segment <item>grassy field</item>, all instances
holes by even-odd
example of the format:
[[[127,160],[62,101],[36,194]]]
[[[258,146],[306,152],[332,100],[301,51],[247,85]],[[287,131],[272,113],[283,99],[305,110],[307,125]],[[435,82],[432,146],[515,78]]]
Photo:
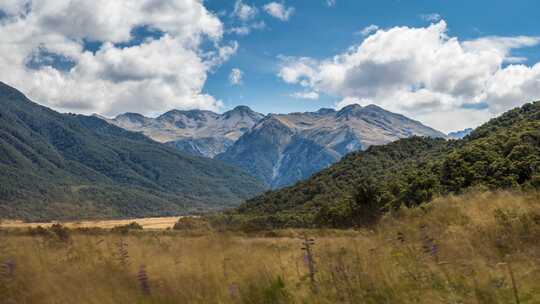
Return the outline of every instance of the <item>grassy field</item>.
[[[207,231],[141,230],[119,233],[101,229],[66,230],[61,228],[41,229],[1,229],[0,234],[0,303],[280,303],[540,303],[540,194],[487,193],[444,198],[415,209],[403,209],[387,216],[371,229],[339,231],[321,230],[284,230],[248,234]]]
[[[156,217],[154,218],[145,218],[125,219],[105,220],[85,221],[61,222],[62,225],[69,228],[100,228],[109,229],[117,226],[126,225],[132,222],[135,222],[139,224],[145,229],[165,229],[173,227],[180,217]],[[4,220],[0,222],[0,228],[10,229],[11,228],[34,228],[40,226],[45,227],[49,227],[57,222],[38,223],[40,222],[25,222],[18,220]]]

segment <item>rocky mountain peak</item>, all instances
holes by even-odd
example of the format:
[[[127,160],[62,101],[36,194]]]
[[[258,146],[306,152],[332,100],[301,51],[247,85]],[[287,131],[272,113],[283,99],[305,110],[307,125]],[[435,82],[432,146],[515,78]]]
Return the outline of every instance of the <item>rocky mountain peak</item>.
[[[134,125],[141,126],[147,124],[148,124],[151,119],[140,114],[136,113],[126,112],[128,113],[121,114],[117,116],[112,121],[116,121],[125,125]],[[93,115],[102,119],[103,119],[103,117],[95,115]],[[109,121],[108,119],[105,120]]]
[[[358,104],[350,104],[352,105],[348,105],[339,110],[336,114],[337,117],[341,117],[358,116],[361,112],[363,108],[363,107]]]
[[[256,113],[249,107],[244,105],[241,105],[237,106],[231,110],[232,112],[245,113]]]
[[[132,131],[141,132],[154,140],[168,144],[188,153],[212,158],[217,154],[226,150],[230,145],[262,119],[265,116],[256,112],[245,106],[240,106],[221,114],[205,110],[182,110],[174,109],[164,113],[156,118],[148,118],[138,114],[138,118],[131,113],[120,115],[116,118],[108,121],[113,124]]]
[[[195,109],[191,110],[180,110],[174,109],[163,114],[156,118],[158,120],[169,120],[188,119],[198,121],[200,120],[205,121],[207,118],[207,116],[217,116],[218,114],[208,111]]]
[[[254,111],[250,108],[247,106],[240,105],[222,114],[223,119],[228,119],[234,116],[238,116],[242,118],[246,118],[245,117],[254,119],[259,120],[261,119],[265,116],[261,114]]]
[[[115,119],[122,119],[137,120],[146,118],[146,117],[138,113],[126,112],[126,113],[118,115]]]
[[[115,122],[119,126],[132,130],[141,132],[155,140],[166,143],[188,153],[219,159],[243,168],[272,187],[280,187],[305,178],[337,161],[344,155],[354,151],[366,149],[370,146],[384,144],[398,139],[415,135],[433,137],[446,137],[446,135],[421,124],[400,114],[387,111],[376,105],[361,106],[353,103],[339,110],[324,108],[314,112],[298,112],[286,114],[269,114],[265,116],[245,106],[238,106],[222,114],[199,110],[172,110],[155,119],[148,118],[145,124]]]
[[[398,139],[415,135],[433,137],[445,137],[445,135],[405,116],[387,111],[375,105],[371,105],[363,107],[357,104],[353,104],[345,107],[337,112],[331,109],[322,109],[316,112],[298,112],[287,114],[270,114],[264,117],[253,129],[242,136],[228,149],[216,157],[226,162],[242,167],[271,187],[279,187],[288,185],[305,178],[337,161],[344,155],[354,151],[366,149],[370,146],[385,144]]]

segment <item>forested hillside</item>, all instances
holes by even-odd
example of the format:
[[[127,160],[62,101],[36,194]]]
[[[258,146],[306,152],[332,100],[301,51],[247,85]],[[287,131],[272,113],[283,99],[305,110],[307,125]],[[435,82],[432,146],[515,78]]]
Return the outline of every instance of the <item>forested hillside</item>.
[[[397,141],[384,146],[374,146],[365,151],[352,153],[333,166],[296,185],[277,191],[268,192],[246,202],[231,215],[242,224],[255,228],[298,227],[320,226],[327,227],[348,227],[364,225],[376,219],[384,212],[402,205],[413,206],[429,201],[436,196],[462,192],[470,188],[489,189],[519,188],[528,189],[540,187],[540,102],[534,102],[510,111],[478,128],[463,140],[446,140],[415,137]]]
[[[31,102],[20,92],[0,82],[0,218],[47,219],[93,217],[114,217],[166,215],[220,208],[237,204],[242,200],[261,192],[264,188],[260,183],[242,171],[220,162],[205,158],[186,155],[173,148],[153,141],[141,134],[127,131],[112,125],[98,118],[79,115],[61,114]]]

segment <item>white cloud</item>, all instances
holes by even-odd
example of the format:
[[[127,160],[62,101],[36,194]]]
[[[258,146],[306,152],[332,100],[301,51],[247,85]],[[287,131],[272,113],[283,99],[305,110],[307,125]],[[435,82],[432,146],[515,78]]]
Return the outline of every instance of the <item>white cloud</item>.
[[[238,85],[242,83],[242,79],[244,74],[241,70],[237,68],[233,68],[230,73],[229,76],[229,82],[233,85]]]
[[[353,100],[365,102],[369,101],[393,111],[400,112],[421,120],[443,131],[475,126],[493,116],[525,102],[540,98],[540,62],[533,66],[509,64],[502,64],[514,60],[511,54],[512,49],[536,45],[540,43],[539,37],[488,37],[467,41],[461,41],[456,37],[448,37],[446,21],[442,21],[422,28],[398,27],[378,31],[368,37],[358,45],[354,45],[346,52],[324,60],[318,60],[306,57],[280,57],[282,64],[278,76],[287,83],[297,84],[307,89],[322,92],[343,98],[339,105]]]
[[[536,45],[540,42],[539,37],[520,36],[512,37],[508,37],[488,36],[477,39],[463,42],[463,47],[468,51],[479,52],[487,50],[494,52],[498,52],[500,57],[501,55],[505,59],[511,59],[517,57],[509,57],[509,52],[513,49],[532,46]]]
[[[433,22],[437,22],[441,20],[441,18],[440,14],[436,13],[431,13],[429,14],[424,14],[420,15],[421,18],[426,21]]]
[[[261,30],[266,28],[266,24],[262,21],[257,21],[253,19],[258,15],[259,11],[257,7],[246,4],[241,0],[236,0],[233,11],[232,16],[237,18],[239,21],[235,25],[230,27],[226,32],[231,33],[241,36],[249,35],[253,30]]]
[[[251,31],[251,29],[249,26],[243,25],[242,26],[238,26],[230,28],[228,31],[228,32],[236,34],[242,36],[248,35]]]
[[[294,98],[305,99],[315,100],[319,99],[319,93],[314,91],[310,91],[306,92],[296,92],[290,95],[290,96]]]
[[[293,15],[295,11],[294,7],[287,7],[282,3],[274,2],[270,2],[264,6],[264,10],[270,15],[282,21],[287,21]]]
[[[377,31],[380,28],[376,25],[372,24],[364,28],[360,31],[360,34],[364,36],[367,36]]]
[[[236,34],[237,35],[244,36],[249,34],[254,30],[262,30],[266,28],[266,25],[264,21],[257,21],[259,22],[245,23],[239,26],[234,26],[227,30],[227,32]]]
[[[235,3],[233,14],[237,17],[242,21],[247,21],[253,19],[258,13],[258,9],[254,6],[250,6],[244,3],[240,0],[237,0]]]
[[[217,110],[221,106],[221,102],[202,92],[208,74],[235,53],[238,46],[236,42],[222,43],[223,25],[217,17],[206,9],[200,0],[117,0],[113,1],[57,0],[7,0],[0,3],[0,9],[9,15],[0,24],[0,67],[3,81],[19,88],[33,99],[58,110],[85,113],[96,112],[107,115],[114,115],[127,110],[151,115],[172,108],[199,108]],[[159,34],[135,45],[131,42],[135,30],[144,27]],[[85,50],[84,41],[97,42],[97,50]],[[210,48],[200,49],[203,41],[209,41]]]
[[[326,5],[329,7],[334,7],[336,3],[336,0],[326,0]]]

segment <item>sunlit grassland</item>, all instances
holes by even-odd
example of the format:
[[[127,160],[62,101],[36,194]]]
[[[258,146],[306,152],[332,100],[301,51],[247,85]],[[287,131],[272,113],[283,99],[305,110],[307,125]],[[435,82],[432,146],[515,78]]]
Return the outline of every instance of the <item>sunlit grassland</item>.
[[[126,225],[132,222],[136,222],[146,229],[165,229],[173,227],[180,217],[176,216],[177,217],[162,217],[125,219],[103,220],[66,221],[60,223],[64,226],[70,228],[102,228],[109,229],[117,226]],[[56,222],[26,222],[18,220],[4,220],[0,222],[0,228],[34,228],[38,226],[49,227]]]
[[[126,234],[97,229],[54,233],[50,231],[30,234],[25,230],[3,230],[0,234],[0,303],[519,303],[540,303],[540,194],[502,193],[475,194],[443,198],[414,209],[402,209],[386,216],[374,227],[356,230],[282,230],[251,234],[220,232],[210,230],[186,231],[132,231]],[[307,246],[313,253],[312,259],[307,256],[304,235],[315,244]]]

